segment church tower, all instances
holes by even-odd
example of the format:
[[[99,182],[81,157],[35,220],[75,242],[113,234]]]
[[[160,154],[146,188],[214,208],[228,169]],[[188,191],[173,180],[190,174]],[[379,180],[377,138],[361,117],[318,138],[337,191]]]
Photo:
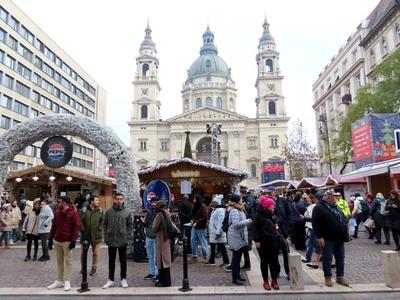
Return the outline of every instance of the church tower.
[[[161,104],[159,98],[159,93],[161,89],[158,79],[158,71],[159,61],[158,61],[156,48],[151,36],[152,31],[148,22],[145,32],[145,37],[140,46],[139,55],[136,59],[136,69],[135,80],[132,82],[134,86],[134,97],[133,104],[132,121],[147,121],[145,120],[158,121],[160,118],[160,108]]]
[[[256,104],[257,106],[257,118],[262,118],[271,117],[273,118],[286,116],[282,93],[282,85],[283,77],[281,74],[279,64],[279,53],[276,49],[275,41],[269,30],[269,24],[266,18],[263,24],[263,33],[259,41],[258,50],[259,50],[256,59],[258,68],[256,84],[257,92]]]

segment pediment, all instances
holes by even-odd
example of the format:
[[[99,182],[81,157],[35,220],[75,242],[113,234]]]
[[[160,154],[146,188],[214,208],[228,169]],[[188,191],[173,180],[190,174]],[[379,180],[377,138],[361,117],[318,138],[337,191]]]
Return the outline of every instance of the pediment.
[[[239,120],[247,120],[248,117],[232,112],[227,111],[219,109],[212,107],[205,107],[178,115],[167,120],[169,122],[179,122],[202,121],[218,121]]]

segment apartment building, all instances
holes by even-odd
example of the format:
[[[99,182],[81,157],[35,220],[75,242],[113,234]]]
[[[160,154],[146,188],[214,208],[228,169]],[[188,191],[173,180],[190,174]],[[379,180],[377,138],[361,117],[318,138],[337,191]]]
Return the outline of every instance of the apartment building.
[[[106,91],[21,10],[11,0],[2,0],[0,6],[0,134],[31,117],[52,114],[68,114],[86,116],[104,124],[106,120]],[[104,174],[106,161],[96,148],[75,137],[72,137],[74,152],[68,167],[75,170],[99,175]],[[41,163],[40,158],[40,147],[43,142],[38,142],[26,148],[16,156],[10,166],[11,171],[27,168]]]
[[[337,138],[341,122],[346,115],[350,104],[357,102],[357,92],[359,88],[367,83],[373,83],[380,79],[374,77],[372,73],[374,67],[384,60],[386,56],[400,46],[400,6],[398,0],[382,0],[371,13],[357,28],[356,32],[351,35],[320,74],[313,86],[314,103],[313,107],[316,119],[317,136],[319,159],[319,172],[321,176],[351,172],[354,168],[354,164],[350,163],[346,167],[335,159],[344,154],[335,148],[334,140]],[[348,161],[352,161],[351,156]]]

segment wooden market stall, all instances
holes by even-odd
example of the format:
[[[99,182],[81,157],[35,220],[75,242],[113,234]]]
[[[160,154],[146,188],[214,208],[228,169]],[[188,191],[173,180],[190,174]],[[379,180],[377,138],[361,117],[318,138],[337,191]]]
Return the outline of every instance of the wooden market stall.
[[[234,191],[239,192],[239,185],[241,181],[247,178],[248,173],[240,170],[225,167],[202,161],[195,160],[190,158],[182,158],[157,164],[141,170],[138,173],[142,188],[152,181],[157,179],[165,181],[169,186],[174,199],[179,200],[186,191],[183,187],[184,183],[189,181],[190,189],[188,193],[191,197],[196,194],[205,194],[210,195],[217,193],[227,194]]]

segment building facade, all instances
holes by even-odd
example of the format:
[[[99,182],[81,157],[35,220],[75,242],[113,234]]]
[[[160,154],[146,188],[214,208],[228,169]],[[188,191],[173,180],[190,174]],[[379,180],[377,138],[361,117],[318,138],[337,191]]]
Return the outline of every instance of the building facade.
[[[337,149],[334,142],[338,135],[341,122],[348,112],[349,105],[357,102],[357,92],[359,88],[367,83],[376,83],[378,79],[372,73],[374,67],[384,60],[387,55],[400,47],[400,13],[398,0],[382,0],[371,13],[357,28],[356,32],[351,35],[330,62],[319,75],[318,79],[313,85],[314,102],[313,107],[316,119],[317,136],[320,170],[320,175],[345,173],[353,171],[355,167],[354,162],[344,166],[340,161],[344,154]],[[354,161],[350,154],[347,160]]]
[[[0,134],[31,117],[50,114],[61,114],[84,115],[105,125],[106,117],[106,92],[98,83],[56,44],[22,11],[10,0],[3,0],[0,6],[0,111],[1,123]],[[97,149],[81,140],[72,137],[74,151],[72,159],[67,167],[84,172],[100,175],[104,174],[106,165],[105,159]],[[41,163],[40,158],[40,149],[42,142],[38,142],[26,148],[16,156],[10,166],[11,171],[24,169]]]
[[[159,62],[155,45],[151,36],[151,29],[147,25],[144,41],[140,44],[139,55],[136,59],[136,71],[134,84],[134,98],[131,119],[128,123],[130,127],[131,147],[136,161],[141,168],[168,160],[183,157],[186,136],[185,131],[189,131],[193,157],[198,160],[211,161],[211,138],[206,131],[206,123],[222,123],[218,154],[218,163],[225,166],[248,171],[250,175],[246,182],[250,188],[261,183],[261,162],[267,160],[282,160],[283,148],[286,144],[287,118],[282,90],[282,76],[279,67],[279,56],[274,39],[270,34],[268,21],[265,20],[256,58],[257,68],[256,79],[257,97],[255,101],[256,119],[239,114],[236,109],[237,97],[237,90],[228,65],[218,54],[218,50],[214,43],[214,35],[208,26],[203,35],[203,43],[199,56],[191,65],[181,91],[182,97],[182,113],[166,120],[162,120],[160,114],[161,100],[159,94],[161,89],[158,74]]]

